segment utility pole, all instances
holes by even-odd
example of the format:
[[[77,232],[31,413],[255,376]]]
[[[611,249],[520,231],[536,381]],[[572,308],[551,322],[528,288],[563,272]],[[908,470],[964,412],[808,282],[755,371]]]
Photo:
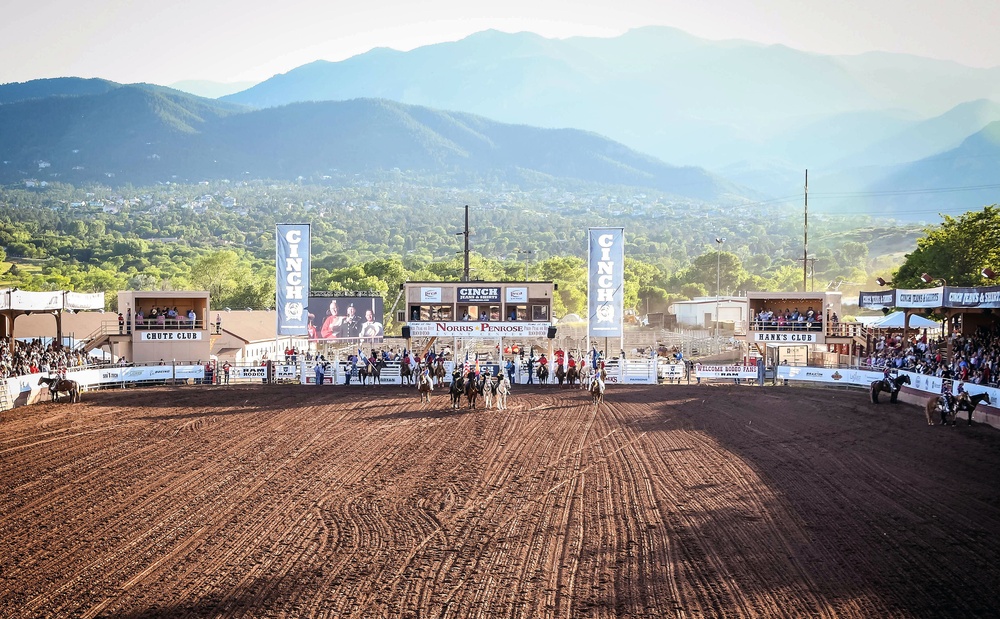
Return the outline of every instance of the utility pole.
[[[804,242],[803,265],[803,292],[807,291],[808,257],[808,168],[805,172],[804,210]]]
[[[465,204],[465,220],[464,231],[456,234],[464,234],[464,266],[462,280],[464,282],[470,281],[470,243],[469,210],[469,206]]]

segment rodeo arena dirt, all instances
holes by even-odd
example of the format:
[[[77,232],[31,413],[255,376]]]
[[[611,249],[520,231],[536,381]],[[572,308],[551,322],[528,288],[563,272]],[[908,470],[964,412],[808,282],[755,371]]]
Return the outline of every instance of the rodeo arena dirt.
[[[506,410],[450,410],[446,388],[421,405],[415,387],[265,385],[167,386],[86,392],[80,403],[47,401],[6,411],[0,419],[0,468],[4,489],[0,505],[0,617],[33,617],[989,617],[1000,609],[998,560],[1000,435],[990,426],[928,427],[922,408],[908,403],[872,405],[865,391],[817,387],[751,387],[705,381],[697,385],[609,385],[605,403],[596,408],[584,390],[515,384]]]

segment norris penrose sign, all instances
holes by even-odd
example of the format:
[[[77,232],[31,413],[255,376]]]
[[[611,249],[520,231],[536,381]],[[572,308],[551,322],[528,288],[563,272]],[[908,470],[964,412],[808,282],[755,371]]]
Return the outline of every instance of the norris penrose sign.
[[[547,338],[548,329],[551,323],[547,322],[479,322],[475,321],[443,322],[433,321],[429,322],[410,322],[411,337],[441,337],[486,338],[513,337],[520,338]]]

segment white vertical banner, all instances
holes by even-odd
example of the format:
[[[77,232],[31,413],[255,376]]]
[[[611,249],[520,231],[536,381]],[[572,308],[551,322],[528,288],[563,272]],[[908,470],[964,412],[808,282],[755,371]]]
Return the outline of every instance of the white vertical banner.
[[[624,291],[624,228],[588,228],[588,337],[621,337],[623,333]]]
[[[277,335],[308,335],[308,316],[306,309],[310,287],[310,263],[311,241],[309,224],[278,224],[276,238],[276,291]]]

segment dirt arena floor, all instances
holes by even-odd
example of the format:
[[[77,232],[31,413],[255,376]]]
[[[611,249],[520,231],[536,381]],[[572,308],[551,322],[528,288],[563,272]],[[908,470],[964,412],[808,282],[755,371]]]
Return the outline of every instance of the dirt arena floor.
[[[0,419],[0,617],[335,617],[476,618],[615,617],[996,617],[1000,609],[1000,432],[987,426],[928,427],[915,405],[871,405],[863,391],[726,385],[613,387],[597,412],[584,391],[516,387],[509,411],[450,411],[441,392],[430,405],[420,405],[415,390],[250,385],[224,388],[183,387],[85,393],[82,404],[47,403],[6,411]]]

